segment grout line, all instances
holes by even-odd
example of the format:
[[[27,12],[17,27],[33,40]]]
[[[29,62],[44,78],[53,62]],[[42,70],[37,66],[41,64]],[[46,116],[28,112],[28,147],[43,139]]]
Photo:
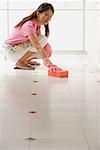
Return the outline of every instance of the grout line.
[[[9,34],[9,0],[7,0],[7,37]]]
[[[69,88],[71,92],[72,97],[74,105],[75,105],[76,112],[79,119],[81,128],[83,133],[83,135],[85,139],[86,145],[87,143],[88,150],[91,150],[90,145],[89,145],[87,137],[85,132],[81,118],[79,113],[77,109],[76,102],[75,103],[74,99],[70,86],[69,87]]]

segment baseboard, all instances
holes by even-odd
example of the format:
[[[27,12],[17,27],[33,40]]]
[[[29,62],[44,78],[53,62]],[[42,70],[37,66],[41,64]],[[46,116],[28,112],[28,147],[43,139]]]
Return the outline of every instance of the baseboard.
[[[84,50],[55,50],[54,49],[53,54],[86,54],[88,53]]]

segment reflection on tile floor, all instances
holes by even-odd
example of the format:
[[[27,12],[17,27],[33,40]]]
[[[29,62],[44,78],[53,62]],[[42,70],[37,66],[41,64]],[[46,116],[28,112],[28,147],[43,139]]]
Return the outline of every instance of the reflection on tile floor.
[[[51,59],[55,64],[64,69],[69,69],[69,78],[63,78],[49,77],[47,74],[47,69],[43,65],[40,59],[41,66],[36,68],[36,71],[13,70],[14,63],[4,59],[3,54],[1,54],[0,59],[1,68],[0,69],[0,150],[64,150],[100,150],[100,72],[97,71],[88,60],[85,54],[78,54],[54,55]]]

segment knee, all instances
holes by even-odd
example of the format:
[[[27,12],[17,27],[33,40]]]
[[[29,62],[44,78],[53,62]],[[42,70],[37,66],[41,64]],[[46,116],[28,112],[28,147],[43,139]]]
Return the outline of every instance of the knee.
[[[50,57],[52,53],[52,49],[49,43],[48,42],[44,48],[45,51],[48,57]]]
[[[43,49],[44,45],[45,47],[47,43],[47,39],[46,36],[42,35],[39,35],[38,38],[39,42]]]

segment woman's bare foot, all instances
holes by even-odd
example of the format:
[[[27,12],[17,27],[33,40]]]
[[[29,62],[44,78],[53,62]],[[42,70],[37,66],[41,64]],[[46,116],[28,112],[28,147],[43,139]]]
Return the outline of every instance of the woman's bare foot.
[[[36,69],[29,64],[25,64],[24,62],[17,62],[16,65],[17,68],[25,70],[34,70]]]
[[[35,61],[28,61],[25,63],[32,65],[40,66],[39,65],[41,64],[39,62]]]

